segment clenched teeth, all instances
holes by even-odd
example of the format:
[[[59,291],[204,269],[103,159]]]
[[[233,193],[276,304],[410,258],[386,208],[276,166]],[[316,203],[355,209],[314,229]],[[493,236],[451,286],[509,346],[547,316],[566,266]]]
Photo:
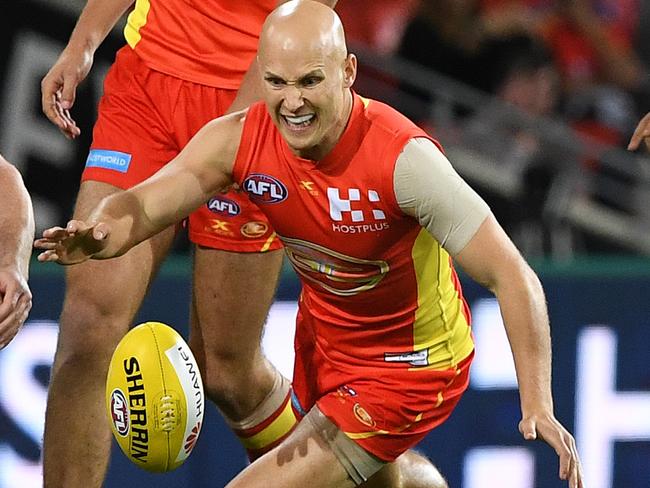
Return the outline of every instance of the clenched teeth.
[[[308,122],[312,120],[314,116],[313,114],[309,114],[311,115],[295,116],[285,116],[285,118],[289,123],[297,125],[303,124]]]

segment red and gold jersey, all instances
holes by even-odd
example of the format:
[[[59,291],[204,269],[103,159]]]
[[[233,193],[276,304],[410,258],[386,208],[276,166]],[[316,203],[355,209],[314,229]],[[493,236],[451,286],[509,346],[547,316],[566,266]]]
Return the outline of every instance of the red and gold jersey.
[[[277,0],[234,1],[224,0],[136,0],[135,8],[128,17],[124,32],[127,42],[150,68],[188,81],[225,89],[237,89],[256,52],[262,25],[268,14],[275,8]]]
[[[287,254],[303,285],[298,320],[314,329],[316,344],[333,359],[355,364],[382,361],[389,367],[425,367],[443,369],[456,365],[473,351],[469,313],[449,255],[429,233],[399,209],[395,197],[393,178],[396,159],[410,138],[428,136],[399,113],[382,103],[355,96],[350,121],[339,142],[326,158],[318,162],[302,159],[293,154],[274,125],[263,103],[254,104],[249,110],[233,172],[235,179],[266,215],[284,244]]]

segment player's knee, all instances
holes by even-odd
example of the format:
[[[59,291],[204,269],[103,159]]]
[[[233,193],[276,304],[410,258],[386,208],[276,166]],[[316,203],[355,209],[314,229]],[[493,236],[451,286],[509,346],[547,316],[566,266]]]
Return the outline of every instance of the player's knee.
[[[432,462],[424,456],[412,450],[411,449],[398,458],[396,462],[399,468],[401,483],[401,488],[449,488],[447,482]]]
[[[89,366],[96,363],[107,364],[118,342],[128,329],[127,320],[113,313],[108,313],[99,306],[90,302],[82,300],[64,308],[60,318],[60,329],[55,364],[67,363],[82,367]]]
[[[223,356],[219,356],[211,354],[200,354],[196,356],[202,374],[207,396],[219,406],[228,405],[236,403],[239,396],[239,392],[246,389],[246,376],[241,372],[247,369],[243,367],[238,370],[236,360],[226,360]]]
[[[234,355],[230,356],[195,353],[203,378],[206,395],[225,413],[238,416],[248,414],[253,407],[263,400],[272,387],[276,373],[275,369],[260,355],[252,358],[246,354]]]

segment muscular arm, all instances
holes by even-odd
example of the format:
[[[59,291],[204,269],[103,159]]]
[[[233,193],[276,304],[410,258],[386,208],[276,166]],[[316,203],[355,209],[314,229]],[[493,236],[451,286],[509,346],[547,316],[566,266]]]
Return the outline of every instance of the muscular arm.
[[[184,218],[219,191],[231,184],[231,172],[239,145],[245,112],[239,112],[212,120],[198,132],[178,155],[153,176],[129,190],[111,195],[100,202],[86,222],[71,221],[65,229],[59,228],[48,229],[36,243],[37,248],[46,250],[38,258],[42,261],[57,261],[63,264],[74,264],[90,258],[103,259],[121,255],[137,244]]]
[[[1,224],[0,235],[0,269],[12,268],[16,270],[27,280],[34,233],[34,221],[31,201],[20,174],[16,168],[0,156],[0,184],[2,201],[0,205],[0,220]]]
[[[455,172],[442,153],[429,140],[417,139],[408,143],[397,162],[395,172],[395,190],[398,203],[405,213],[414,217],[445,247],[470,277],[493,292],[498,300],[515,363],[520,395],[522,418],[519,428],[526,439],[542,438],[555,449],[560,458],[560,478],[569,479],[571,488],[582,485],[580,468],[574,439],[554,417],[551,387],[551,339],[545,297],[540,281],[513,244],[484,203]]]
[[[17,332],[24,321],[31,306],[31,294],[27,284],[29,265],[34,234],[34,221],[31,200],[18,171],[10,164],[0,156],[0,188],[2,188],[0,207],[0,348],[4,347]]]
[[[416,139],[409,142],[397,161],[395,173],[395,187],[398,203],[405,213],[414,216],[450,253],[472,278],[492,291],[498,299],[515,359],[522,400],[522,410],[525,416],[538,411],[553,412],[550,385],[550,336],[544,294],[536,276],[525,262],[482,201],[456,173],[450,163],[430,140]]]
[[[130,6],[134,3],[134,0],[89,0],[82,11],[65,49],[68,50],[77,50],[84,51],[90,54],[94,54],[95,50],[99,47],[113,27]]]
[[[494,217],[489,216],[466,246],[456,257],[457,262],[473,279],[493,292],[498,300],[515,362],[520,393],[523,418],[539,415],[552,415],[553,405],[551,390],[551,343],[545,297],[542,287],[536,275],[521,256]]]

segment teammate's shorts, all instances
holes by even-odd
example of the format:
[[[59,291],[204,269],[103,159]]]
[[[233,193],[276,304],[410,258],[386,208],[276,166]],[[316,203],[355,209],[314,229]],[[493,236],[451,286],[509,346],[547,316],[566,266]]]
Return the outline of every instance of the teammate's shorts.
[[[392,462],[400,455],[420,442],[429,432],[447,419],[468,386],[470,365],[473,358],[473,352],[454,367],[444,370],[438,370],[375,362],[371,364],[364,363],[354,357],[336,358],[341,356],[340,352],[325,351],[314,338],[310,328],[298,323],[296,334],[296,354],[293,383],[293,408],[299,416],[304,416],[315,405],[351,439],[372,455],[385,462]]]
[[[197,131],[209,121],[223,114],[234,99],[236,91],[225,90],[185,81],[148,68],[130,47],[126,46],[117,53],[116,60],[106,76],[103,96],[99,105],[98,118],[93,131],[93,140],[82,179],[104,182],[123,189],[128,189],[149,177],[174,158]],[[200,245],[229,251],[248,252],[262,252],[282,247],[264,214],[243,193],[232,191],[216,195],[189,217],[189,236],[191,241]]]

